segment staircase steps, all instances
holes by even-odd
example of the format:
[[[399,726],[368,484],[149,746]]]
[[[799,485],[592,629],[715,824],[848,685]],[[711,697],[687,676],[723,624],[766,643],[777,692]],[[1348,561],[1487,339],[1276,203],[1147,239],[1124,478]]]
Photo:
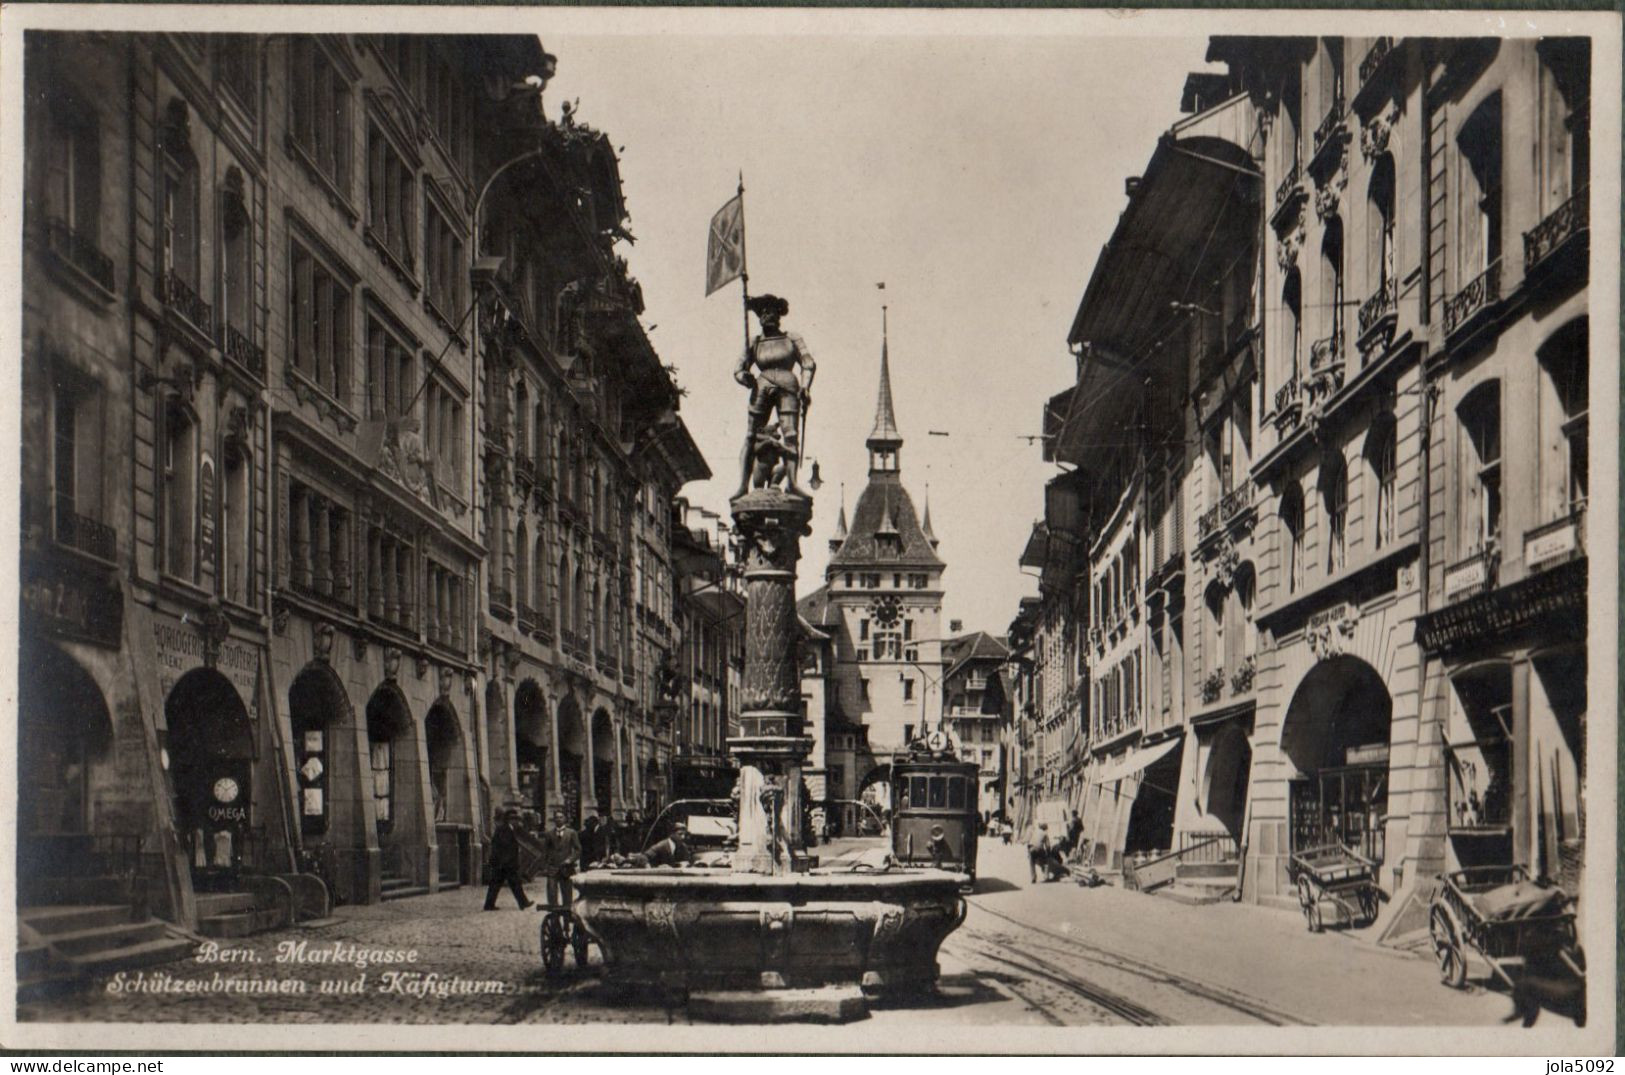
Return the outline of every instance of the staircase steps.
[[[429,894],[429,888],[418,884],[410,878],[391,875],[381,877],[380,896],[381,901],[389,901]]]
[[[19,945],[16,962],[19,999],[28,1000],[79,986],[90,976],[154,965],[186,957],[195,948],[195,941],[177,933],[167,924],[152,917],[137,917],[129,905],[91,904],[25,907],[19,910]]]
[[[1185,881],[1199,879],[1223,879],[1233,884],[1238,874],[1239,862],[1232,861],[1192,863],[1181,863],[1177,868],[1176,876],[1179,881]]]
[[[1155,890],[1154,894],[1186,905],[1199,906],[1215,904],[1230,899],[1234,888],[1234,880],[1229,880],[1219,884],[1206,884],[1178,881]]]

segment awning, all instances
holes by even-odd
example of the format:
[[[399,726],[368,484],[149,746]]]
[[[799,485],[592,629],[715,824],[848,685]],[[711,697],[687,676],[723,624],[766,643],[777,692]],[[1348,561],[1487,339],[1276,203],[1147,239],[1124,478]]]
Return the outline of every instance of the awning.
[[[1103,785],[1134,775],[1167,755],[1182,744],[1182,737],[1175,737],[1158,744],[1129,752],[1125,756],[1107,764],[1096,772],[1091,782]]]

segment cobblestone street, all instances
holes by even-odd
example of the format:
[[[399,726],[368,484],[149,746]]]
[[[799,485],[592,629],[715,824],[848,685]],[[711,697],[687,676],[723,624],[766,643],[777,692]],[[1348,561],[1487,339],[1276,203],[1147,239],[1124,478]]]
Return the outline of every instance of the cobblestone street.
[[[1068,884],[1028,885],[1022,849],[990,843],[967,921],[942,948],[942,980],[934,997],[876,1003],[866,1025],[934,1023],[1017,1026],[1224,1025],[1497,1025],[1509,1009],[1507,997],[1478,989],[1460,993],[1440,986],[1430,961],[1378,948],[1353,934],[1308,935],[1295,914],[1230,904],[1192,907],[1111,887],[1087,890]],[[338,908],[337,922],[325,928],[276,932],[198,952],[192,959],[96,982],[84,992],[21,1006],[23,1021],[481,1024],[542,1023],[688,1023],[686,1011],[606,989],[595,970],[549,979],[540,968],[538,912],[516,910],[505,892],[499,912],[481,912],[482,890],[465,888],[377,905]],[[277,992],[227,992],[216,978],[281,983]],[[375,964],[358,969],[354,953],[375,953]]]

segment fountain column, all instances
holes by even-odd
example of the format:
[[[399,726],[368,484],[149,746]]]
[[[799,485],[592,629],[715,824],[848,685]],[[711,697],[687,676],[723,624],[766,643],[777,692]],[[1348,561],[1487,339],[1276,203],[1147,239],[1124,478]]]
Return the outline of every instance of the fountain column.
[[[780,876],[804,871],[808,862],[802,840],[802,767],[812,748],[812,739],[804,734],[801,696],[795,585],[800,539],[810,532],[811,500],[803,495],[770,487],[756,489],[730,501],[737,531],[741,538],[746,588],[745,660],[741,704],[741,735],[728,741],[728,749],[739,765],[739,845],[733,864],[733,871]]]

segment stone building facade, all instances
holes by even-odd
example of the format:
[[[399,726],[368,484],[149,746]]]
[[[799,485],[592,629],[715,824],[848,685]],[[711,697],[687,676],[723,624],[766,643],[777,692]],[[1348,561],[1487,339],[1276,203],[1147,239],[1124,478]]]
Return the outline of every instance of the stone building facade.
[[[1157,147],[1086,290],[1070,341],[1079,359],[1079,383],[1047,406],[1044,429],[1072,499],[1048,503],[1043,531],[1069,530],[1088,546],[1091,789],[1083,800],[1096,863],[1142,871],[1141,881],[1171,880],[1182,863],[1229,864],[1247,899],[1294,901],[1285,866],[1292,852],[1335,839],[1374,861],[1384,890],[1405,897],[1445,867],[1513,862],[1572,883],[1583,867],[1588,326],[1585,288],[1590,57],[1581,41],[1213,38],[1208,56],[1228,69],[1190,76],[1181,119]],[[1150,786],[1172,806],[1150,831],[1098,811],[1100,800],[1140,802]],[[1113,763],[1118,712],[1138,715],[1133,753]],[[1142,658],[1138,672],[1118,681],[1128,635]]]
[[[639,801],[646,773],[659,768],[658,667],[675,646],[669,548],[671,498],[706,467],[676,412],[678,391],[638,325],[639,289],[613,251],[626,222],[613,153],[605,136],[573,121],[547,122],[538,103],[555,62],[534,37],[335,36],[39,33],[28,37],[22,563],[24,661],[47,671],[18,703],[25,789],[20,864],[27,902],[108,896],[108,877],[140,877],[146,905],[175,922],[209,929],[208,896],[284,878],[283,918],[334,899],[357,902],[472,880],[493,810],[508,803],[622,809]]]

